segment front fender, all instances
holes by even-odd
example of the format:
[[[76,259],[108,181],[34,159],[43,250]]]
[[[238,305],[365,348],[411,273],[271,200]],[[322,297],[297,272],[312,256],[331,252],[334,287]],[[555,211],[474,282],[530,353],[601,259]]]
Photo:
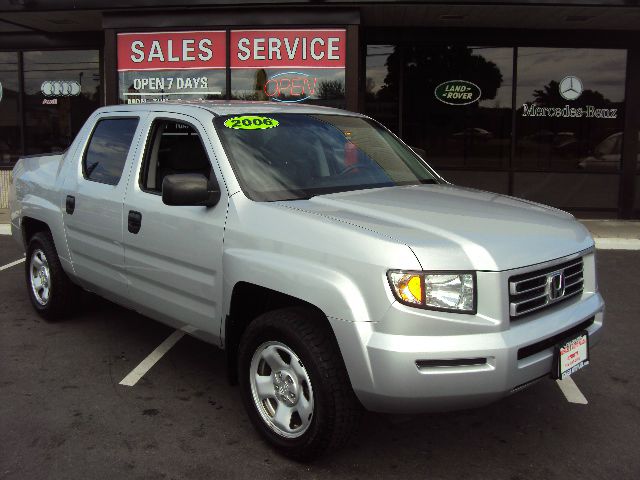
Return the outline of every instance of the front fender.
[[[225,291],[231,293],[238,282],[246,282],[280,292],[304,301],[317,307],[326,315],[339,347],[353,388],[357,391],[370,386],[374,380],[366,349],[368,339],[372,332],[372,325],[378,315],[383,316],[391,306],[391,301],[387,301],[384,311],[371,312],[362,292],[356,283],[344,274],[320,264],[270,252],[232,248],[225,251],[225,258],[223,263],[225,283]],[[231,294],[225,296],[225,312],[230,312]],[[225,338],[225,330],[220,335]],[[222,321],[223,329],[227,326]]]
[[[26,249],[26,240],[23,236],[23,227],[24,219],[28,218],[39,221],[45,224],[49,227],[59,259],[64,270],[69,274],[74,275],[73,266],[71,262],[66,240],[63,224],[62,213],[58,205],[49,198],[33,194],[28,194],[23,197],[19,207],[12,216],[12,232],[16,241],[21,241]]]
[[[344,274],[322,265],[283,254],[256,250],[230,248],[225,250],[223,266],[226,292],[232,292],[235,285],[240,282],[247,282],[286,294],[312,304],[324,312],[326,316],[348,321],[373,321],[368,306],[358,285]],[[227,303],[225,311],[229,312],[231,295],[224,295]]]

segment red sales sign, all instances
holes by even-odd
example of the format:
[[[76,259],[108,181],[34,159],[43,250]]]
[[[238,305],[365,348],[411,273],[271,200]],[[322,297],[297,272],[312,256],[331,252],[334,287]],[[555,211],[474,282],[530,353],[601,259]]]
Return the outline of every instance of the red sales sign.
[[[345,68],[346,34],[343,28],[333,30],[244,30],[231,32],[231,68],[297,68],[301,69],[318,68]]]
[[[217,69],[226,67],[226,35],[224,31],[192,31],[188,32],[162,32],[122,33],[117,35],[118,61],[118,71],[172,70],[187,69]]]

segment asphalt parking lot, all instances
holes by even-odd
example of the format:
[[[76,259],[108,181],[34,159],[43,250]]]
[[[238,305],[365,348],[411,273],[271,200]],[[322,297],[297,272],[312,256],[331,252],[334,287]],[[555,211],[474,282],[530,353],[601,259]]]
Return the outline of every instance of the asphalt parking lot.
[[[88,295],[76,315],[58,323],[43,322],[31,309],[24,284],[22,264],[0,271],[0,479],[181,479],[252,478],[305,479],[333,478],[348,479],[398,478],[409,479],[631,479],[640,477],[640,348],[640,298],[636,273],[640,268],[640,251],[598,251],[599,285],[607,302],[606,337],[591,353],[592,364],[572,377],[588,401],[587,405],[569,403],[554,381],[544,381],[486,408],[455,413],[408,416],[365,414],[361,428],[345,450],[305,466],[280,457],[262,442],[245,416],[237,389],[227,384],[222,353],[214,347],[185,336],[132,388],[118,383],[171,333],[172,329]],[[0,267],[22,257],[22,253],[9,236],[0,236]]]

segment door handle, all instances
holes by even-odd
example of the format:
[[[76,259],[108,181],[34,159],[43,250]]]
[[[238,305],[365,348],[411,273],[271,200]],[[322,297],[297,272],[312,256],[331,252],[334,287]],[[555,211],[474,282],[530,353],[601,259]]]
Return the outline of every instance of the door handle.
[[[140,231],[141,225],[142,216],[140,212],[135,211],[131,210],[128,215],[128,231],[134,234],[136,234]]]
[[[75,197],[70,195],[66,195],[66,213],[70,215],[74,213],[75,207]]]

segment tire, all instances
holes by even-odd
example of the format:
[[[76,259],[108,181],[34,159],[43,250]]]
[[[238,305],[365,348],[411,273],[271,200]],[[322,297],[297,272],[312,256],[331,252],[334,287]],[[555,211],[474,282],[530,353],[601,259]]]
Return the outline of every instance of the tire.
[[[243,402],[252,423],[264,439],[284,455],[299,461],[310,461],[328,451],[344,446],[358,422],[361,411],[361,407],[353,391],[340,353],[334,337],[324,316],[310,309],[294,307],[264,313],[250,323],[243,335],[238,349],[240,385]],[[286,414],[279,418],[278,412],[281,407]],[[283,428],[282,418],[286,418],[289,423]],[[264,378],[261,382],[262,388],[258,388],[259,377]]]
[[[76,291],[75,287],[62,268],[51,234],[47,232],[39,232],[32,236],[28,244],[25,265],[25,277],[30,301],[39,315],[48,320],[56,320],[71,312]]]

